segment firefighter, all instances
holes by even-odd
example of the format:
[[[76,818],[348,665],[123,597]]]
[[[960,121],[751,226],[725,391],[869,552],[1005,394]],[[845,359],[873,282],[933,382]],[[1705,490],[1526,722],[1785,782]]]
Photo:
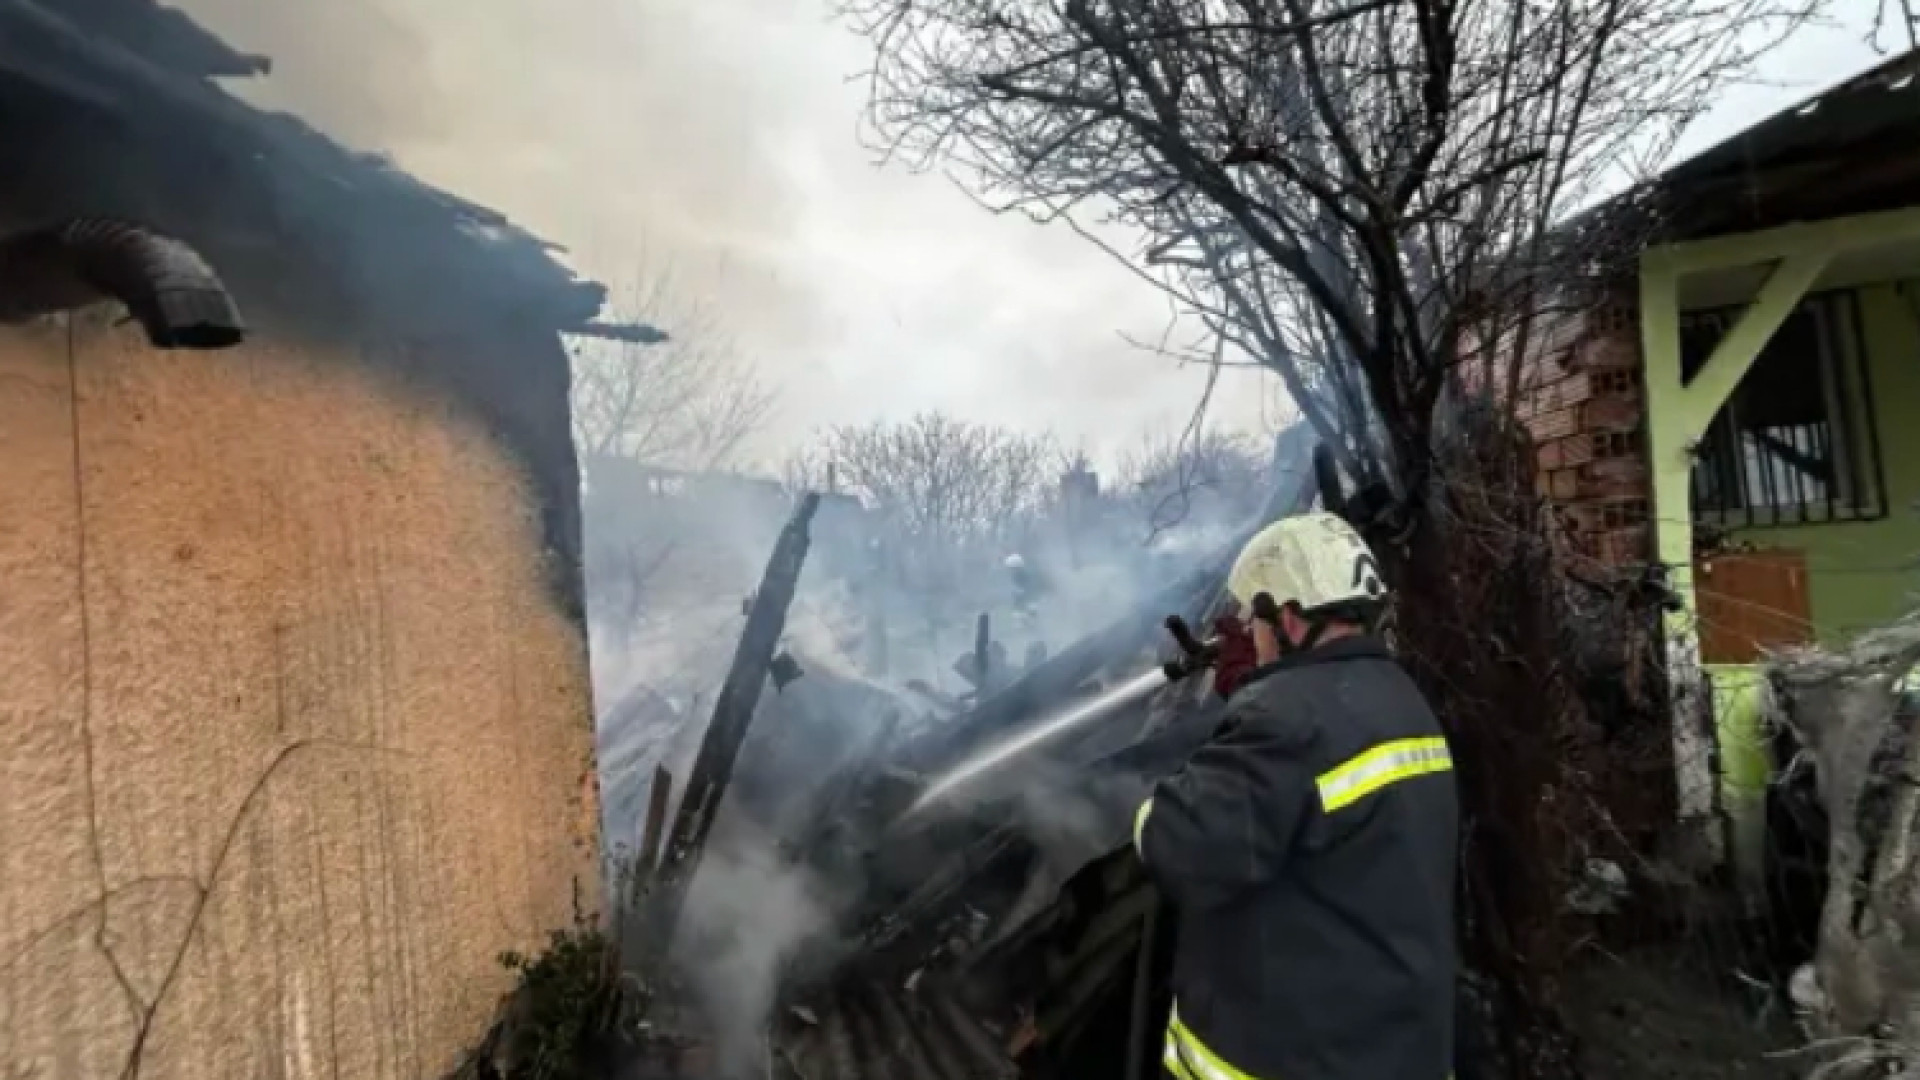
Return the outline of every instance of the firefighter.
[[[1217,671],[1229,699],[1219,728],[1178,773],[1160,782],[1136,814],[1133,845],[1177,915],[1172,1011],[1164,1042],[1163,1074],[1185,1080],[1443,1080],[1450,1075],[1456,962],[1453,911],[1458,812],[1449,751],[1429,705],[1375,632],[1387,597],[1374,557],[1352,528],[1333,514],[1313,513],[1282,520],[1254,536],[1233,565],[1227,585],[1253,641],[1255,667]]]
[[[1015,553],[1007,556],[1003,563],[1011,585],[1014,606],[1017,612],[1029,616],[1033,615],[1040,590],[1040,584],[1037,574],[1030,568],[1022,555]]]

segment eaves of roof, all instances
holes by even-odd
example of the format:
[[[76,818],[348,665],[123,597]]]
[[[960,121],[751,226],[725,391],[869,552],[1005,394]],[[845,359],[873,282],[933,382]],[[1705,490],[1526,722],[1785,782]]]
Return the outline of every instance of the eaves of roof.
[[[181,71],[191,47],[177,42],[156,57],[122,25],[119,37],[93,32],[69,10],[40,0],[0,0],[0,86],[35,89],[34,108],[71,109],[107,122],[126,136],[115,152],[127,175],[120,182],[176,192],[221,171],[220,221],[177,220],[149,222],[193,241],[217,264],[233,236],[273,247],[281,259],[304,259],[314,271],[352,289],[363,311],[449,323],[465,319],[508,318],[533,330],[572,331],[592,327],[606,293],[553,258],[555,248],[513,225],[502,215],[420,182],[378,156],[350,151],[296,118],[255,109],[204,78]],[[191,198],[158,198],[152,216],[187,215]],[[154,15],[182,41],[193,39],[177,25],[184,14]],[[87,0],[83,11],[108,5],[111,0]]]
[[[1664,220],[1660,239],[1672,242],[1908,204],[1920,198],[1920,49],[1902,54],[1740,132],[1665,171],[1656,183]]]

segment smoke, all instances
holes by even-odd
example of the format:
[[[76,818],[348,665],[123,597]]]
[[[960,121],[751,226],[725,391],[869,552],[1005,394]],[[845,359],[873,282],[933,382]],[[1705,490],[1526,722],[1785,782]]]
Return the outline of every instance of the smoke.
[[[709,301],[784,394],[778,427],[757,448],[768,455],[818,425],[935,408],[1037,431],[1051,428],[1099,453],[1142,426],[1180,421],[1201,392],[1202,374],[1122,343],[1118,333],[1158,341],[1168,310],[1158,295],[1069,231],[987,214],[942,177],[878,168],[857,134],[867,86],[853,76],[870,64],[868,45],[830,20],[827,0],[331,0],[175,0],[238,47],[274,58],[271,76],[227,83],[241,97],[297,113],[353,147],[385,153],[426,180],[493,207],[567,248],[583,270],[620,288],[642,268],[669,268],[690,292]],[[1261,395],[1257,378],[1233,373],[1219,397],[1242,423],[1258,420]]]
[[[715,1034],[716,1076],[758,1075],[767,1049],[763,1036],[776,999],[783,967],[805,940],[828,927],[832,900],[820,885],[799,870],[782,864],[770,839],[740,826],[710,847],[688,895],[677,951],[678,969],[685,973]]]
[[[939,408],[970,420],[1053,434],[1104,459],[1142,430],[1184,421],[1204,376],[1122,343],[1119,333],[1158,341],[1167,327],[1163,300],[1070,231],[987,214],[942,178],[874,168],[856,133],[866,87],[847,78],[868,64],[867,45],[829,22],[825,0],[331,0],[174,0],[234,46],[274,58],[271,77],[227,83],[239,97],[295,113],[353,148],[387,154],[400,166],[567,247],[576,266],[625,295],[637,274],[670,271],[678,290],[711,311],[781,393],[781,423],[753,448],[768,459],[817,426]],[[665,763],[683,785],[744,620],[742,611],[790,505],[749,484],[691,494],[645,494],[593,476],[586,502],[588,598],[608,839],[632,844],[654,765]],[[1016,663],[1035,642],[1056,651],[1119,614],[1178,568],[1141,552],[1137,528],[1086,528],[1069,550],[1040,544],[1027,554],[1052,580],[1031,624],[1019,619],[997,556],[963,569],[952,610],[929,611],[929,600],[867,571],[858,531],[838,535],[821,523],[785,641],[819,685],[834,677],[875,701],[898,700],[900,738],[948,717],[896,689],[916,676],[955,694],[966,689],[950,667],[971,646],[974,615],[984,610]],[[688,902],[688,968],[732,1055],[754,1054],[785,956],[823,924],[835,898],[782,863],[770,834],[740,814],[737,788]],[[800,748],[755,739],[743,753],[741,788],[786,784],[809,793],[822,780]],[[1218,400],[1249,404],[1241,420],[1257,418],[1262,395],[1253,377],[1230,374]],[[1055,806],[1052,829],[1088,842],[1081,815]],[[852,738],[877,720],[851,709],[841,716],[847,746],[872,748]],[[876,665],[874,616],[889,622],[884,671]]]

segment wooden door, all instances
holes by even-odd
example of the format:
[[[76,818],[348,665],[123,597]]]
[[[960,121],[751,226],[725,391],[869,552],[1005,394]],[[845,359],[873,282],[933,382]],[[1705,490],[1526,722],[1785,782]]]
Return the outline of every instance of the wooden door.
[[[1804,551],[1771,550],[1721,555],[1695,561],[1695,582],[1702,663],[1744,664],[1758,661],[1762,649],[1809,643],[1811,639],[1810,601]]]

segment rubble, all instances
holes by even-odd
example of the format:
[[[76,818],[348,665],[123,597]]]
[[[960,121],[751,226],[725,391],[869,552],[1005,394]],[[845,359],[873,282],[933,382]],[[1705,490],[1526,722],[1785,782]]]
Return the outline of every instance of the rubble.
[[[1794,973],[1789,990],[1810,1036],[1811,1076],[1836,1080],[1920,1069],[1920,990],[1912,944],[1920,930],[1920,782],[1920,738],[1915,738],[1920,709],[1904,685],[1920,660],[1920,610],[1889,626],[1864,634],[1846,648],[1832,651],[1811,647],[1782,650],[1767,662],[1776,723],[1786,726],[1811,761],[1818,797],[1828,825],[1825,893],[1812,963]]]

